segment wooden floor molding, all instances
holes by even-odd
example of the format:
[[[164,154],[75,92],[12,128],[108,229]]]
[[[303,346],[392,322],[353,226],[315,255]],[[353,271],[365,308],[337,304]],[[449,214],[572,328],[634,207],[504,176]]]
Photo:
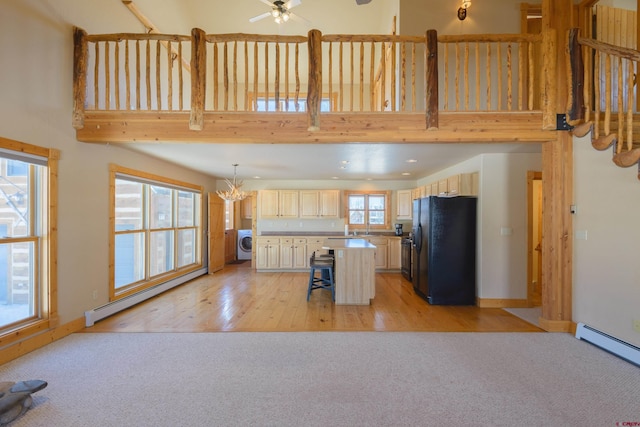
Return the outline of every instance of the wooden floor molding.
[[[0,365],[1,365],[40,348],[65,337],[75,332],[78,332],[84,329],[84,317],[82,317],[52,329],[7,346],[0,351]]]
[[[541,329],[499,308],[482,308],[474,306],[432,306],[415,294],[411,284],[398,273],[376,273],[376,296],[369,306],[337,306],[331,302],[329,291],[316,290],[311,294],[310,302],[306,300],[308,272],[256,272],[250,268],[249,263],[229,265],[213,275],[203,276],[99,322],[83,331],[88,332],[209,332],[232,331],[400,331],[459,332],[541,332]]]

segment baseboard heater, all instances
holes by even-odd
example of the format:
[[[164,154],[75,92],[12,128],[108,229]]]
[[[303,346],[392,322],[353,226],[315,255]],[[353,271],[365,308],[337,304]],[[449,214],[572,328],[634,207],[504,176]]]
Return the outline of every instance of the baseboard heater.
[[[640,367],[640,348],[614,337],[582,323],[578,323],[576,333],[576,338],[586,341],[606,351],[611,353]]]
[[[207,273],[207,268],[194,271],[166,282],[160,284],[140,292],[107,304],[85,312],[85,327],[93,326],[95,322],[105,318],[141,302],[193,279]]]

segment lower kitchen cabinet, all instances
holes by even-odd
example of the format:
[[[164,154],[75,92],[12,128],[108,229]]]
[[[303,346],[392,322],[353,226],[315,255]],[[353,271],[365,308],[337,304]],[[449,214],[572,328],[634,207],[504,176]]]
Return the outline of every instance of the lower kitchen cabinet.
[[[302,269],[306,268],[308,263],[306,253],[307,255],[307,240],[303,238],[282,238],[280,244],[280,268],[285,269]]]
[[[276,269],[280,268],[280,238],[258,238],[256,245],[256,269]]]
[[[327,237],[279,237],[260,237],[256,239],[256,270],[305,270],[309,268],[309,258],[313,252],[324,252],[323,247]],[[361,236],[376,246],[375,257],[375,270],[401,270],[401,238],[394,236]]]
[[[375,255],[375,266],[376,270],[387,269],[388,261],[387,259],[388,255],[388,237],[370,237],[368,239],[370,243],[376,246]]]
[[[401,269],[401,237],[390,237],[388,240],[388,263],[387,267],[391,270],[397,270]]]

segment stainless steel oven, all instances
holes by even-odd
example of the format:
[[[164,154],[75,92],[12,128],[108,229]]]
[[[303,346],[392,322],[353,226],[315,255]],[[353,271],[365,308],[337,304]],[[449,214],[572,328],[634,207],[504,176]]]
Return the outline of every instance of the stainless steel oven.
[[[404,238],[401,242],[401,273],[407,280],[412,281],[412,270],[411,266],[412,258],[412,241],[408,238]]]

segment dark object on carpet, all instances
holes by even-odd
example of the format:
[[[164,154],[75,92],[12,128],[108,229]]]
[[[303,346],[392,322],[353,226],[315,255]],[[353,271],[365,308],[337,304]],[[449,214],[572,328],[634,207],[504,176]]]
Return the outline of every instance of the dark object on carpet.
[[[40,380],[29,380],[16,383],[12,382],[0,382],[0,425],[4,425],[9,423],[25,413],[30,407],[33,401],[31,394],[43,389],[48,385],[47,382]]]

